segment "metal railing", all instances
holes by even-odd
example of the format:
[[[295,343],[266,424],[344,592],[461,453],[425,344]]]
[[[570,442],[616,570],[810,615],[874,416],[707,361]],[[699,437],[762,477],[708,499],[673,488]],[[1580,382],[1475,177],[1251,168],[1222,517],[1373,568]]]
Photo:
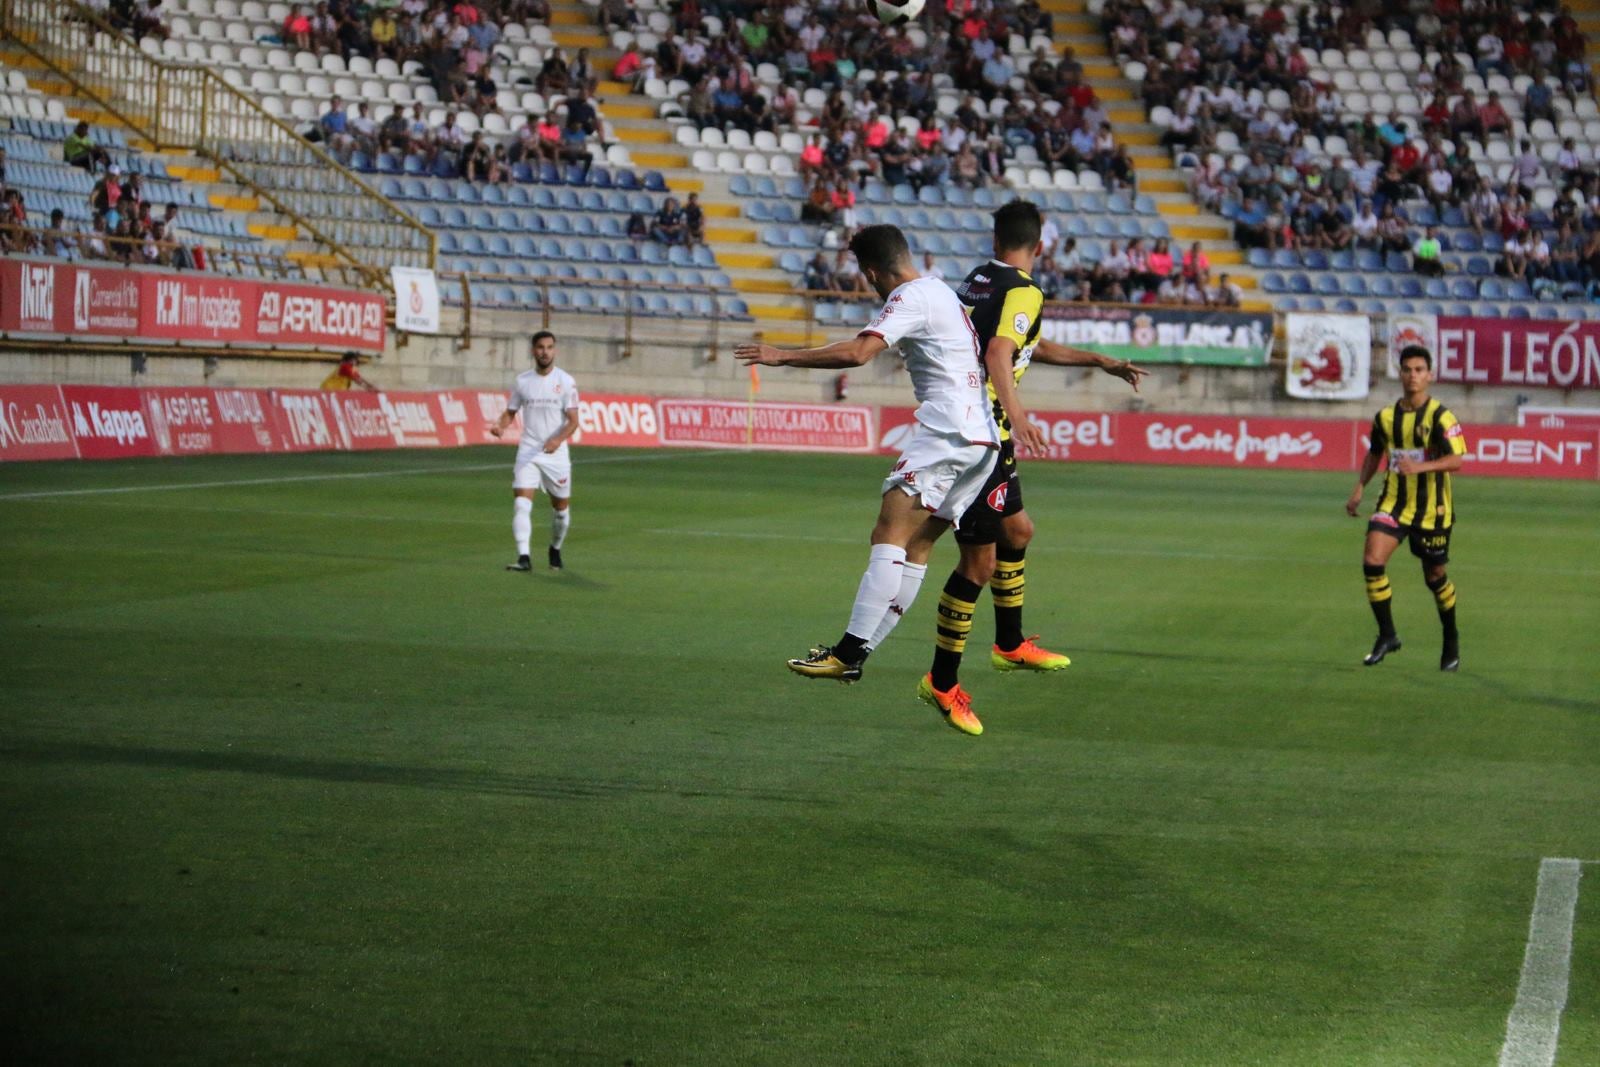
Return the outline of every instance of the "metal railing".
[[[448,300],[448,287],[457,287],[459,296],[455,302],[461,307],[459,341],[464,346],[471,342],[475,315],[487,310],[523,311],[540,315],[542,328],[550,328],[553,315],[586,315],[617,320],[620,326],[620,355],[626,358],[633,355],[638,319],[654,322],[665,321],[666,317],[637,311],[633,298],[639,294],[666,294],[702,295],[710,298],[710,314],[689,316],[687,322],[704,321],[708,326],[704,342],[707,362],[716,362],[720,353],[723,304],[732,294],[714,286],[647,282],[579,279],[549,275],[519,275],[445,271],[439,274],[441,294]],[[481,285],[533,286],[539,290],[538,308],[479,307],[472,294],[472,287]],[[614,291],[620,295],[620,308],[552,306],[550,298],[551,291],[575,289]]]
[[[70,84],[75,93],[96,103],[156,149],[184,149],[211,162],[295,224],[325,255],[358,271],[367,286],[386,289],[389,265],[436,266],[437,236],[364,180],[209,68],[165,61],[147,53],[137,42],[90,9],[70,0],[0,0],[0,32]]]
[[[318,281],[360,288],[363,280],[355,267],[342,265],[309,267],[273,251],[246,250],[211,244],[185,236],[174,240],[120,235],[77,228],[55,230],[51,227],[0,223],[0,255],[27,255],[57,258],[58,246],[64,243],[78,262],[109,266],[152,265],[145,252],[153,245],[158,255],[155,265],[213,273],[296,281]]]

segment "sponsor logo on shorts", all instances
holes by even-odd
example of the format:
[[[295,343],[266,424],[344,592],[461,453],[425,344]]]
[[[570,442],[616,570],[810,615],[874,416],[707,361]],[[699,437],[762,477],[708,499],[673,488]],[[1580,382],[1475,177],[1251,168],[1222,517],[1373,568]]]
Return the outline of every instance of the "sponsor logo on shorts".
[[[1373,515],[1371,521],[1381,525],[1393,527],[1398,527],[1399,524],[1395,517],[1387,513],[1379,513]]]
[[[987,502],[991,509],[997,512],[1003,512],[1008,495],[1009,483],[1005,483],[995,488],[987,497]]]

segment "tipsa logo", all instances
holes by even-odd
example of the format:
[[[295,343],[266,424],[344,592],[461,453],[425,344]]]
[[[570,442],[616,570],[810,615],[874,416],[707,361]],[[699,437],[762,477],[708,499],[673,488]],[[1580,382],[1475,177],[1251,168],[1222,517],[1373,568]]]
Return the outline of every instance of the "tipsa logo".
[[[54,328],[54,267],[24,264],[21,269],[21,289],[20,312],[22,328]]]
[[[331,447],[333,442],[331,432],[325,419],[319,396],[279,396],[279,401],[287,420],[291,438],[297,447]]]

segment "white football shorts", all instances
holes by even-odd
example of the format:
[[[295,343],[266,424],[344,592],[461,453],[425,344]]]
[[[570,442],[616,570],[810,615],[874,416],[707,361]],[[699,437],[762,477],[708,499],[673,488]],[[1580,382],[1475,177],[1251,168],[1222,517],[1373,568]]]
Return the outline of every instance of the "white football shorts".
[[[514,468],[513,487],[517,489],[538,489],[555,499],[566,499],[571,497],[571,462],[569,457],[546,454],[540,448],[519,446]]]
[[[936,517],[955,523],[980,494],[998,452],[990,446],[969,443],[962,437],[937,433],[919,424],[883,484],[883,492],[896,488],[910,495],[920,495],[922,505]]]

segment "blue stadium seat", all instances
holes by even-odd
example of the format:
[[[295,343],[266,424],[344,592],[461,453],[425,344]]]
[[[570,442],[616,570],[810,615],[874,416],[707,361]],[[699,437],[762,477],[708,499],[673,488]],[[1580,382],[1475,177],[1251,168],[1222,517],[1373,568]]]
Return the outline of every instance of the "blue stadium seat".
[[[474,255],[482,255],[486,253],[486,247],[482,237],[474,232],[468,232],[460,235],[460,247],[463,252]]]
[[[524,162],[519,162],[512,165],[512,178],[519,186],[536,182],[537,177],[530,165]]]
[[[1304,296],[1300,303],[1302,311],[1313,312],[1319,312],[1326,309],[1326,303],[1321,297],[1315,296]]]
[[[546,232],[559,236],[570,235],[573,231],[573,221],[570,215],[553,211],[543,217]]]
[[[620,169],[613,174],[613,184],[615,188],[630,191],[637,190],[642,187],[637,175],[632,169]]]
[[[1356,301],[1346,298],[1336,301],[1333,305],[1332,310],[1343,313],[1356,313],[1358,309]]]
[[[1288,291],[1298,294],[1308,294],[1313,290],[1310,278],[1304,273],[1296,272],[1289,275],[1286,280]]]
[[[572,218],[572,231],[576,236],[589,237],[598,236],[598,227],[594,214],[574,214]]]
[[[1423,292],[1426,297],[1433,300],[1447,299],[1450,295],[1449,285],[1444,278],[1427,278],[1423,284]]]
[[[1314,290],[1318,295],[1331,296],[1339,294],[1341,290],[1339,276],[1325,273],[1317,276],[1314,283]]]
[[[1277,310],[1284,312],[1300,311],[1300,306],[1299,301],[1294,297],[1290,296],[1286,296],[1277,301],[1276,306]]]
[[[1253,268],[1264,269],[1271,265],[1272,257],[1270,250],[1254,246],[1246,251],[1246,263]]]
[[[599,231],[602,236],[613,239],[623,239],[626,235],[625,224],[621,218],[615,215],[606,215],[599,220]]]
[[[1357,271],[1334,276],[1339,282],[1342,293],[1349,296],[1365,296],[1369,291],[1365,276]]]
[[[1476,281],[1470,278],[1457,278],[1451,283],[1450,294],[1453,298],[1464,300],[1475,300],[1478,296],[1478,285]]]
[[[1282,248],[1271,251],[1271,266],[1281,269],[1293,269],[1302,265],[1299,253],[1292,249]]]
[[[589,183],[592,187],[600,189],[609,189],[613,187],[614,183],[613,175],[607,167],[595,166],[590,168],[588,173]]]
[[[1466,272],[1470,275],[1481,277],[1493,275],[1493,265],[1490,259],[1484,256],[1471,256],[1466,259],[1465,268]]]
[[[1396,280],[1388,274],[1377,274],[1368,279],[1368,292],[1375,296],[1384,297],[1394,296],[1397,292]]]
[[[1482,242],[1476,234],[1469,231],[1455,234],[1453,240],[1455,250],[1463,252],[1477,252],[1483,249]]]
[[[509,238],[504,233],[494,232],[485,241],[486,248],[489,253],[498,257],[509,257],[514,255],[513,247]]]
[[[1306,268],[1314,270],[1329,270],[1330,266],[1334,269],[1349,269],[1351,264],[1347,263],[1342,265],[1335,263],[1331,263],[1328,254],[1319,249],[1308,249],[1302,253],[1302,263]]]
[[[1405,274],[1411,272],[1411,264],[1406,254],[1401,252],[1389,252],[1385,258],[1385,267],[1389,272]]]
[[[642,184],[645,189],[652,192],[665,193],[669,191],[662,175],[657,171],[648,171],[643,175]]]
[[[1275,294],[1284,293],[1288,291],[1287,283],[1283,275],[1274,271],[1270,271],[1260,276],[1260,285],[1264,292]]]
[[[1512,318],[1524,319],[1530,317],[1530,313],[1525,303],[1518,302],[1510,305],[1506,316]]]
[[[1398,291],[1401,296],[1414,299],[1422,297],[1424,293],[1424,288],[1420,279],[1414,276],[1403,276],[1398,281]]]
[[[1362,249],[1355,252],[1355,265],[1357,269],[1369,272],[1376,272],[1385,270],[1384,257],[1380,251],[1369,249]]]

